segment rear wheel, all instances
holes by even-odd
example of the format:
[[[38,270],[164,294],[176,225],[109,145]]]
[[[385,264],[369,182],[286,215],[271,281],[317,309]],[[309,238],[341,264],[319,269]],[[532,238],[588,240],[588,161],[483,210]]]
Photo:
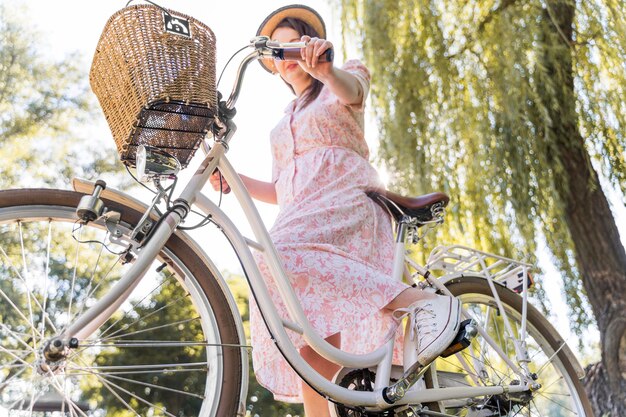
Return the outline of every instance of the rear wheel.
[[[242,356],[237,327],[222,289],[206,263],[179,235],[173,235],[147,274],[124,304],[92,335],[57,356],[50,355],[50,342],[82,312],[106,292],[128,267],[120,254],[126,249],[126,244],[101,224],[78,225],[74,211],[82,194],[58,190],[10,190],[0,192],[0,415],[37,415],[41,412],[60,412],[74,416],[233,416],[237,414],[242,381]],[[109,210],[121,213],[120,230],[127,234],[139,220],[141,213],[112,201],[104,201]]]
[[[536,381],[542,388],[532,392],[443,402],[445,413],[456,416],[479,417],[503,416],[554,417],[593,416],[585,391],[575,372],[575,368],[565,351],[569,350],[547,319],[536,309],[529,304],[527,315],[527,347],[530,360],[529,370],[537,375]],[[436,366],[439,385],[446,387],[458,386],[513,385],[521,379],[479,334],[468,348],[453,356],[437,359]],[[487,332],[498,346],[513,363],[518,364],[512,340],[505,331],[504,316],[497,306],[494,295],[485,279],[474,277],[464,277],[448,284],[448,289],[461,300],[465,309]],[[497,293],[506,311],[506,316],[516,338],[520,336],[522,316],[522,296],[496,284]]]

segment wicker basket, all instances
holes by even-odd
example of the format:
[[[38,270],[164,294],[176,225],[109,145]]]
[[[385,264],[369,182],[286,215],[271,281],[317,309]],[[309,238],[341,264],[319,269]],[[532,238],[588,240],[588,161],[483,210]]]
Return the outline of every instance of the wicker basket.
[[[122,162],[127,165],[134,166],[137,146],[142,144],[158,147],[178,158],[183,168],[187,165],[213,122],[217,107],[217,97],[215,79],[215,37],[210,28],[189,16],[150,5],[137,5],[122,9],[110,17],[103,30],[93,60],[90,73],[90,84],[99,101],[111,130]]]

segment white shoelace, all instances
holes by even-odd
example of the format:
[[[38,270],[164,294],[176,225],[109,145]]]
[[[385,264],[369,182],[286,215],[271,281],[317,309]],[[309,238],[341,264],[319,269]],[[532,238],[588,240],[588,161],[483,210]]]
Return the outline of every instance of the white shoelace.
[[[428,308],[433,306],[427,302],[423,307],[403,308],[395,309],[391,316],[396,320],[398,324],[406,317],[408,316],[410,321],[409,327],[410,333],[410,340],[416,340],[417,349],[419,350],[420,344],[424,337],[434,332],[437,325],[436,321],[433,320],[436,316],[433,310]]]

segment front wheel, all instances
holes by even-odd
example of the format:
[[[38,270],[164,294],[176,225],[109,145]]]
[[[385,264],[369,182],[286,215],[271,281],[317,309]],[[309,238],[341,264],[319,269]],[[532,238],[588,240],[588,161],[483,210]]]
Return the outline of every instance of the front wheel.
[[[526,347],[530,361],[528,365],[529,371],[536,374],[536,381],[542,388],[532,392],[443,402],[446,415],[460,416],[503,417],[523,416],[534,417],[593,417],[591,407],[568,354],[569,350],[547,319],[536,309],[528,304]],[[505,326],[504,317],[486,280],[478,277],[462,277],[447,284],[448,289],[462,301],[463,308],[482,326],[498,348],[514,363],[518,363],[512,338],[520,338],[522,318],[522,297],[496,283],[496,291],[504,307],[513,335],[508,334]],[[439,385],[445,387],[453,387],[495,385],[515,385],[521,379],[486,340],[479,334],[466,349],[454,356],[437,359],[436,366]]]
[[[126,250],[125,238],[143,214],[113,201],[104,201],[108,209],[121,213],[121,222],[113,233],[101,223],[93,222],[81,227],[76,221],[75,211],[82,194],[68,191],[35,189],[0,191],[0,416],[44,415],[97,416],[234,416],[238,414],[243,368],[241,347],[236,324],[223,291],[204,259],[178,235],[172,236],[146,275],[127,300],[96,333],[83,340],[67,342],[71,346],[58,352],[51,350],[50,343],[62,343],[54,340],[81,313],[110,289],[128,267],[122,254]]]

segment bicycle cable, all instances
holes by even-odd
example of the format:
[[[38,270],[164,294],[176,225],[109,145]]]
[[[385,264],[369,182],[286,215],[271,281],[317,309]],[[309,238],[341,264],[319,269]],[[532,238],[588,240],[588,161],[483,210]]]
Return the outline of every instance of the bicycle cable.
[[[228,66],[237,54],[249,47],[249,45],[247,45],[234,52],[233,54],[228,60],[222,70],[218,79],[216,86],[216,88],[219,87],[220,82],[225,71]]]
[[[72,230],[72,238],[77,242],[82,244],[85,243],[94,243],[102,245],[108,252],[114,255],[119,256],[124,254],[129,250],[127,249],[121,252],[116,252],[110,249],[107,244],[103,241],[95,240],[81,240],[76,237],[75,232],[81,229],[83,224],[79,218],[74,223]],[[77,226],[78,223],[78,228]]]
[[[214,223],[212,219],[212,214],[207,214],[209,215],[204,216],[202,220],[197,224],[194,226],[187,226],[189,227],[182,226],[178,226],[177,229],[185,231],[186,230],[192,230],[206,226],[207,224]],[[193,213],[199,215],[203,215],[202,214],[194,210],[189,211]]]
[[[157,192],[153,190],[144,184],[132,173],[127,165],[125,165],[125,167],[128,173],[133,179],[136,182],[149,191],[154,194],[157,194]]]

